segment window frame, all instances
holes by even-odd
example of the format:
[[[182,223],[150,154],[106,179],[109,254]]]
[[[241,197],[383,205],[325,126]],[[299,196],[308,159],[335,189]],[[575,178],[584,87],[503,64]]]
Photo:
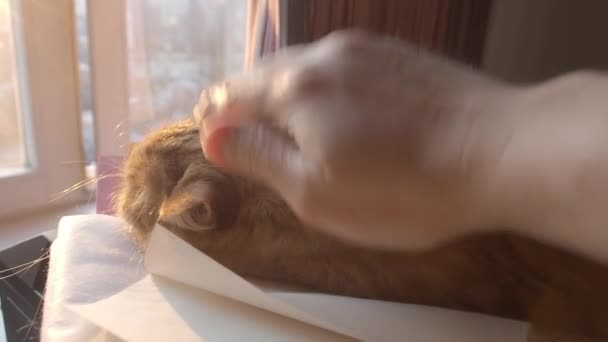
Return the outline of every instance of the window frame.
[[[123,0],[87,0],[86,4],[87,8],[92,100],[92,104],[94,115],[97,158],[106,157],[126,156],[129,144],[129,83],[127,37],[127,3]]]
[[[74,8],[72,0],[54,0],[52,5],[35,0],[10,0],[9,4],[11,12],[15,62],[18,78],[17,96],[26,147],[28,164],[25,171],[0,177],[0,220],[31,213],[36,210],[48,209],[83,202],[86,198],[86,191],[80,190],[62,193],[85,178],[84,169],[84,155],[80,123],[81,119],[75,35]]]

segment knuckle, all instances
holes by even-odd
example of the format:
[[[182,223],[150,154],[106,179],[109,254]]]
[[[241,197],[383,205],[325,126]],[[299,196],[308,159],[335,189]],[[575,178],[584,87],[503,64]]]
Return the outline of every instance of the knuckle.
[[[322,39],[322,43],[335,53],[341,56],[346,56],[358,53],[367,50],[376,39],[372,33],[359,29],[351,29],[347,30],[334,31]]]
[[[331,90],[335,82],[334,81],[331,72],[315,66],[305,66],[294,72],[291,84],[291,92],[296,95],[313,95],[326,93]]]
[[[271,97],[279,103],[287,104],[305,98],[309,98],[319,95],[326,94],[331,91],[336,83],[336,77],[332,71],[317,63],[306,63],[297,65],[283,71],[275,77],[271,91]]]

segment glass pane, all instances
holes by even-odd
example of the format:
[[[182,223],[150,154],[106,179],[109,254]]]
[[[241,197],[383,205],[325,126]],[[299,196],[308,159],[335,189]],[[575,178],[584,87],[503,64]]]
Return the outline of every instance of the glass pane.
[[[22,117],[20,111],[18,85],[17,81],[18,77],[15,60],[14,34],[12,24],[10,0],[0,0],[0,177],[9,174],[23,170],[27,164],[27,158],[23,134],[23,128]]]
[[[210,84],[242,69],[245,55],[247,0],[136,0],[128,2],[128,28],[130,92],[130,112],[129,123],[132,142],[140,140],[148,131],[166,123],[189,116],[202,90]]]
[[[87,165],[91,165],[95,163],[96,159],[95,123],[92,102],[91,75],[91,70],[89,54],[89,39],[88,28],[87,5],[87,0],[77,0],[75,3],[77,40],[78,52],[78,63],[80,87],[80,93],[82,117],[82,132]]]

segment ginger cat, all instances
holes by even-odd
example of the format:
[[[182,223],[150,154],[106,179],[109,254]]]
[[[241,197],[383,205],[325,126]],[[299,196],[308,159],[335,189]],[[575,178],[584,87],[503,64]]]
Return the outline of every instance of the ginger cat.
[[[132,234],[144,249],[148,233],[158,222],[200,250],[240,275],[250,276],[302,286],[320,292],[444,307],[531,321],[537,327],[575,336],[570,340],[581,341],[583,337],[608,338],[608,267],[529,239],[501,233],[466,238],[424,253],[392,252],[372,250],[349,245],[302,225],[277,194],[260,184],[226,173],[207,162],[200,147],[198,127],[189,119],[172,125],[151,134],[141,143],[134,146],[125,165],[121,187],[115,202],[119,215],[129,223]]]

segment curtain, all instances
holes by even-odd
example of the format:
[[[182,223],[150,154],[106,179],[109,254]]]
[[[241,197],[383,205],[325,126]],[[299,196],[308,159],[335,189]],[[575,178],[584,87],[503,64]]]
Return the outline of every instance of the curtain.
[[[247,47],[245,59],[245,69],[249,68],[260,58],[264,55],[274,52],[279,48],[286,45],[284,24],[286,17],[281,12],[284,7],[283,1],[279,0],[249,0],[247,31]]]
[[[282,46],[308,42],[316,40],[335,30],[356,27],[379,33],[398,37],[469,64],[477,65],[481,63],[485,37],[492,0],[304,0],[249,0],[253,10],[250,14],[249,31],[256,36],[250,35],[251,57],[255,59]]]

